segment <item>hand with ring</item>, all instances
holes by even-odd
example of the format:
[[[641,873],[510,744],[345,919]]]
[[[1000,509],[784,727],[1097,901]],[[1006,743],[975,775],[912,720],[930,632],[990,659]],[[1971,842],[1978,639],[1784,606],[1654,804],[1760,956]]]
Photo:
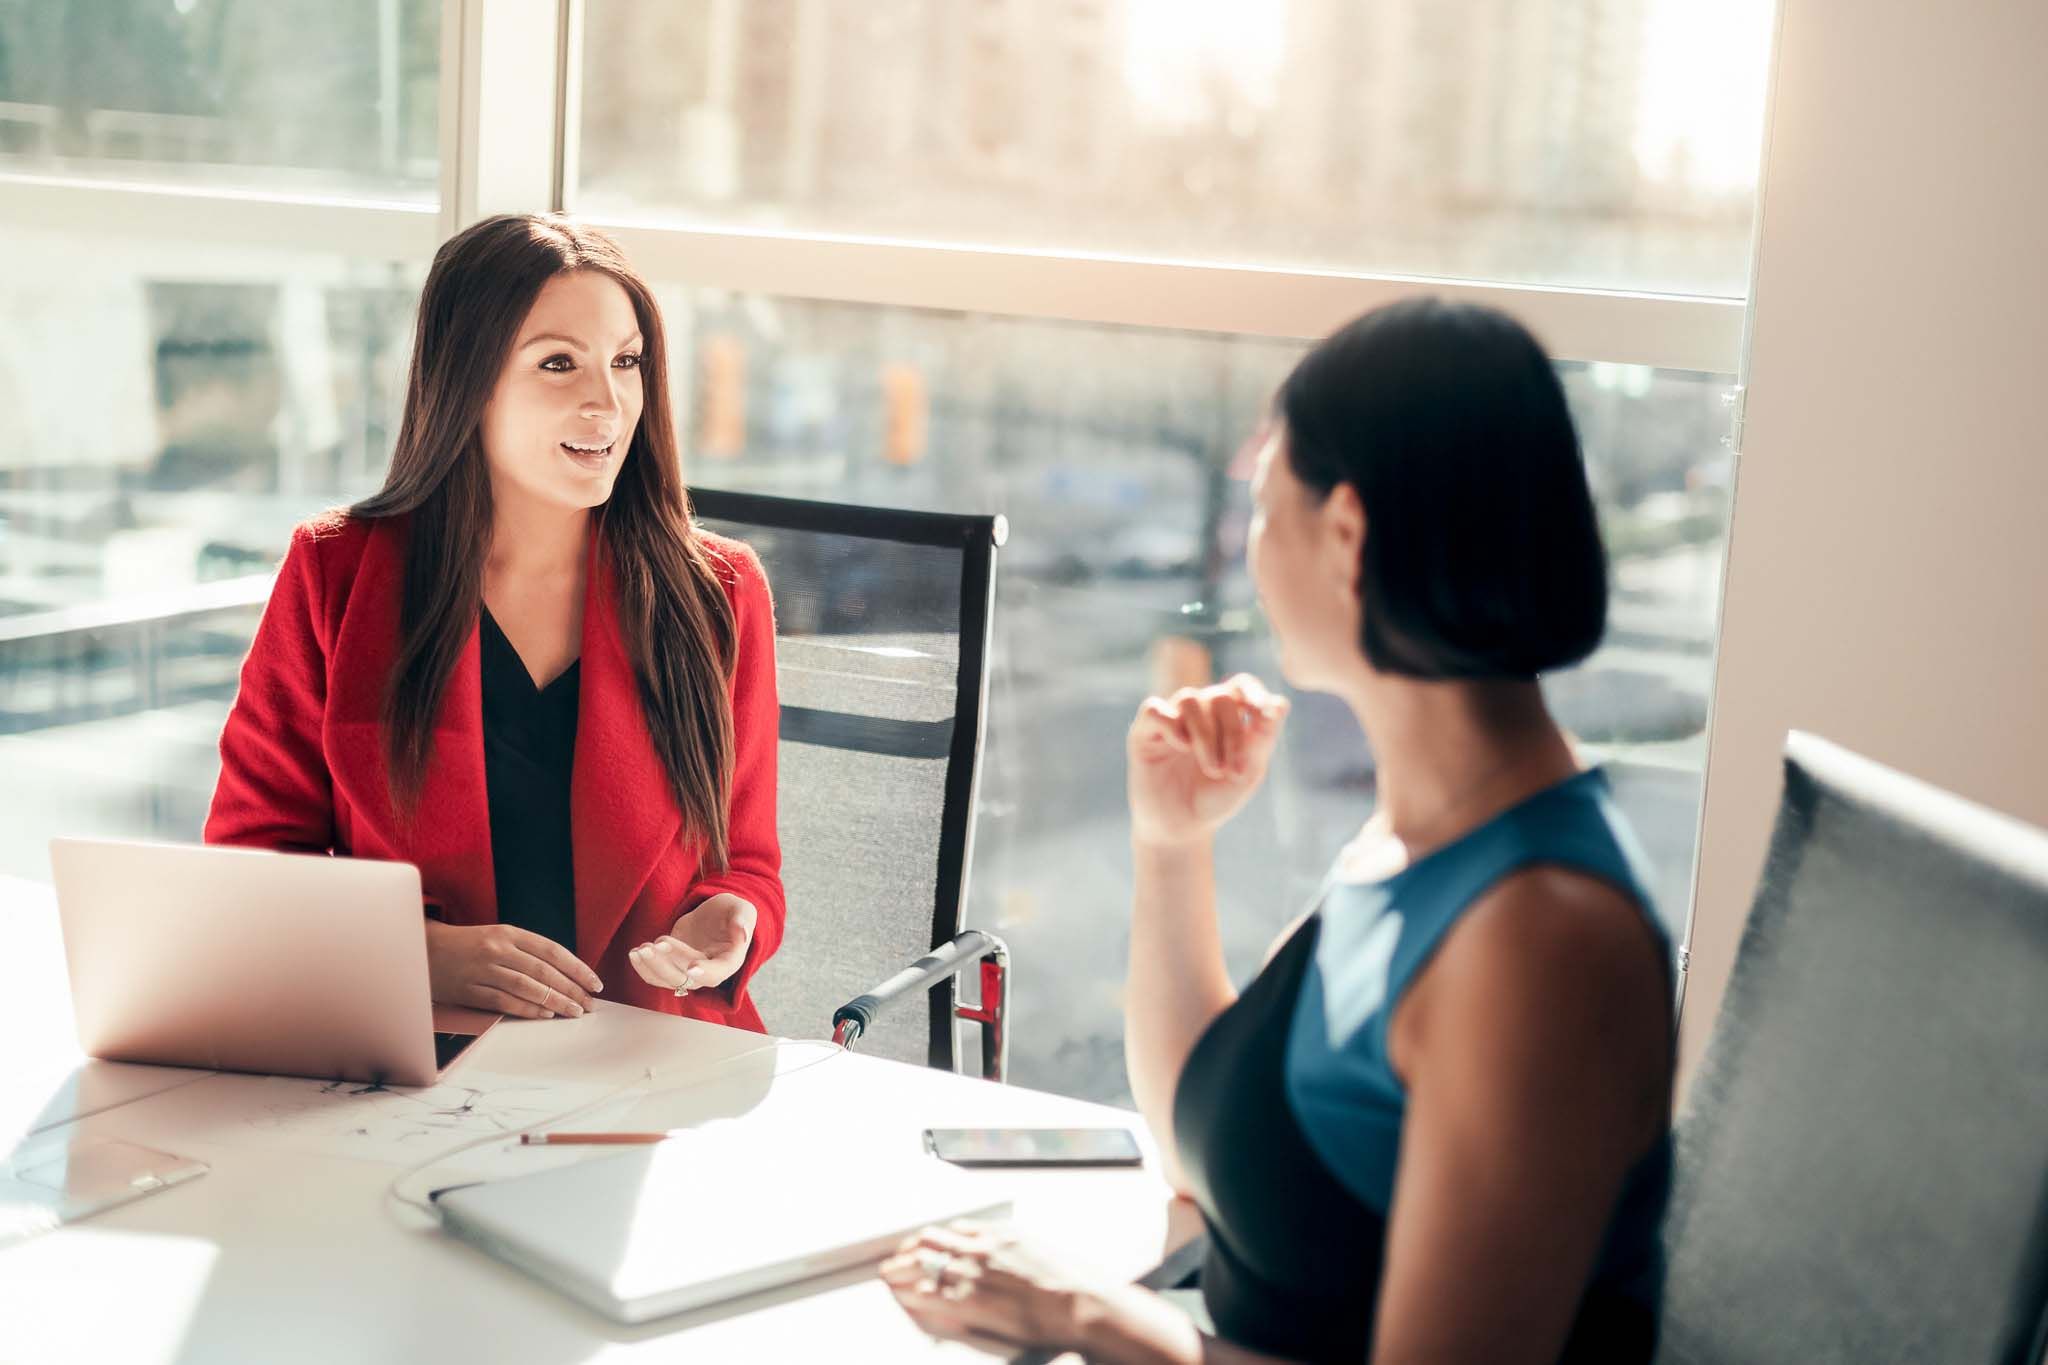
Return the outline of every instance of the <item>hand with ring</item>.
[[[719,986],[740,970],[751,944],[758,913],[752,903],[730,893],[721,893],[708,898],[676,919],[670,933],[630,950],[628,960],[642,979],[679,997],[695,990]]]
[[[428,920],[425,924],[432,1000],[531,1019],[580,1016],[590,1009],[603,985],[597,975],[568,949],[541,934],[506,924],[459,926]]]
[[[1001,1228],[963,1220],[944,1227],[929,1228],[907,1240],[880,1267],[880,1275],[911,1317],[931,1335],[987,1344],[1082,1349],[1085,1325],[1124,1310],[1115,1282],[1084,1273]]]

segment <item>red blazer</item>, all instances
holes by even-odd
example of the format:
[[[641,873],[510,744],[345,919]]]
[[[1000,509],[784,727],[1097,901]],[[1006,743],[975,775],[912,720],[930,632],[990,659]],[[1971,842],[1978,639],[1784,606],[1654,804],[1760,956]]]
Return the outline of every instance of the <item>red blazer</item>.
[[[207,842],[412,862],[419,868],[426,897],[448,923],[477,926],[497,919],[482,735],[479,636],[473,627],[444,692],[414,828],[402,828],[389,800],[382,719],[384,689],[397,655],[407,519],[368,521],[336,516],[297,528],[241,674],[240,690],[221,737],[222,769],[203,834]],[[594,553],[583,623],[578,727],[570,788],[577,953],[604,981],[603,999],[763,1031],[746,983],[780,945],[785,919],[776,818],[778,707],[771,598],[757,558],[743,543],[702,535],[736,613],[738,648],[732,696],[736,754],[729,823],[730,867],[720,874],[700,866],[698,839],[685,829],[664,768],[653,746],[617,618],[610,576]],[[680,997],[641,981],[625,954],[669,930],[677,916],[718,892],[731,892],[755,904],[758,922],[744,966],[724,986]]]

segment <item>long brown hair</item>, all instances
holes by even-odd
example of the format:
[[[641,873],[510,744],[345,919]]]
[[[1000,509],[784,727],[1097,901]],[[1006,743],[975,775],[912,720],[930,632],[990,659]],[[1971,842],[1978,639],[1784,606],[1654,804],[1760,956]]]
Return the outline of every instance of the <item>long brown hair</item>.
[[[736,630],[730,601],[691,520],[667,397],[665,337],[653,294],[608,235],[560,216],[520,214],[489,217],[450,239],[437,252],[420,300],[405,406],[390,470],[381,491],[349,509],[356,518],[410,517],[398,659],[385,698],[385,740],[394,807],[412,814],[432,749],[434,720],[453,667],[479,617],[482,571],[492,527],[492,496],[480,431],[483,414],[520,327],[547,280],[574,270],[596,270],[617,282],[630,297],[642,335],[643,410],[609,500],[598,512],[593,532],[617,586],[619,616],[649,729],[688,829],[701,835],[708,864],[726,866],[734,742],[729,687],[736,656]]]

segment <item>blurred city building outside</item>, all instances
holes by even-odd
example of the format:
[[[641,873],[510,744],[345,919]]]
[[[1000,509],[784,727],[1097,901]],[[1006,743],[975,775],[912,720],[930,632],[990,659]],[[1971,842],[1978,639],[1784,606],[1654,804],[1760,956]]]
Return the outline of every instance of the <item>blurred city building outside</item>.
[[[1052,6],[1025,0],[711,0],[683,7],[589,0],[585,13],[579,208],[614,217],[1129,255],[1730,296],[1745,292],[1770,7],[1759,0],[1309,0],[1067,0]]]
[[[431,201],[436,191],[441,6],[432,0],[65,0],[0,0],[0,171],[348,196],[397,201]]]
[[[1155,4],[765,0],[670,7],[587,0],[580,206],[605,216],[1614,287],[1740,293],[1746,269],[1761,33],[1681,120],[1650,93],[1677,8],[1663,0],[1192,6],[1192,29]],[[1305,343],[736,294],[660,280],[687,477],[710,485],[896,506],[1004,512],[1013,528],[1001,565],[989,736],[969,917],[1011,939],[1019,969],[1013,1074],[1020,1082],[1125,1103],[1119,1008],[1130,875],[1122,809],[1122,734],[1138,698],[1161,679],[1275,670],[1241,557],[1248,501],[1240,447]],[[215,743],[271,568],[296,520],[377,486],[396,426],[422,261],[160,248],[145,233],[84,241],[11,222],[0,296],[0,762],[14,806],[0,838],[0,871],[42,877],[52,833],[195,838],[217,767]],[[237,6],[222,0],[42,5],[0,0],[0,174],[141,174],[431,196],[439,9],[430,3]],[[1577,416],[1615,568],[1611,634],[1593,661],[1545,683],[1564,720],[1610,769],[1676,906],[1689,895],[1729,487],[1730,376],[1571,361],[1558,366]],[[1228,954],[1246,972],[1371,802],[1371,764],[1348,716],[1326,698],[1301,697],[1271,782],[1219,849]],[[57,88],[80,43],[100,43],[135,80]],[[359,61],[308,64],[313,34]],[[278,83],[284,53],[308,66],[303,90]],[[1751,159],[1691,172],[1728,144]]]

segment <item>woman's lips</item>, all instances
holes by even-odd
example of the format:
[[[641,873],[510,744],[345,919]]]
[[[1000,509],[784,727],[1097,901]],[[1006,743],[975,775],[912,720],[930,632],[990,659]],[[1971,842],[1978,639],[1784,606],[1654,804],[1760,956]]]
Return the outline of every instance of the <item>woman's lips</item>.
[[[582,450],[564,442],[558,444],[566,456],[583,468],[594,470],[602,469],[612,457],[616,443],[609,444],[598,450]]]

